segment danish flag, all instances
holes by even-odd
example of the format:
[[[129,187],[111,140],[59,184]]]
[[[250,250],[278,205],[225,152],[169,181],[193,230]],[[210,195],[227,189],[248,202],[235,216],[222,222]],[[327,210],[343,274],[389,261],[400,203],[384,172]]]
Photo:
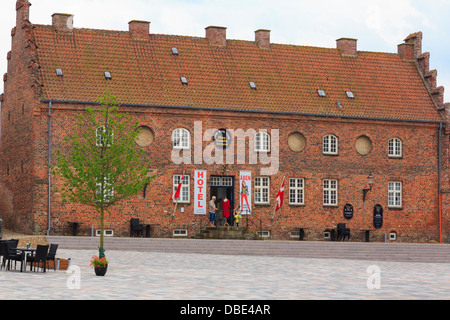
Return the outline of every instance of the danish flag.
[[[281,187],[277,194],[276,199],[276,203],[277,201],[275,212],[282,208],[283,203],[284,193],[285,178],[284,176],[283,181]]]
[[[184,172],[181,178],[175,193],[171,196],[170,200],[177,199],[180,197],[181,188],[184,178]]]

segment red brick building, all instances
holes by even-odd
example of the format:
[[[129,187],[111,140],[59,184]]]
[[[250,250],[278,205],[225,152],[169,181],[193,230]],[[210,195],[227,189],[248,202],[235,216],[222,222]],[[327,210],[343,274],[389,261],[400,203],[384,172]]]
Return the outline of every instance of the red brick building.
[[[442,87],[436,88],[436,70],[429,70],[429,53],[422,53],[422,33],[410,34],[398,48],[397,54],[359,51],[356,39],[338,39],[336,49],[270,43],[270,30],[256,30],[254,42],[226,39],[226,27],[207,27],[205,38],[151,34],[149,21],[130,21],[128,31],[116,31],[73,28],[73,15],[54,14],[52,25],[34,25],[29,20],[30,2],[19,0],[17,4],[17,24],[12,30],[12,48],[8,55],[8,72],[4,77],[1,114],[0,216],[8,227],[27,232],[58,234],[69,234],[72,222],[79,222],[79,233],[89,235],[99,224],[92,209],[73,203],[63,203],[57,188],[62,182],[50,173],[48,163],[55,164],[53,153],[63,148],[62,139],[73,131],[74,114],[82,112],[86,106],[95,106],[98,97],[108,90],[118,99],[122,110],[134,116],[143,128],[135,148],[144,148],[155,179],[139,194],[116,206],[106,220],[106,227],[119,236],[128,235],[130,218],[138,218],[151,225],[152,237],[192,236],[208,223],[206,201],[216,194],[219,207],[225,195],[236,207],[241,201],[242,176],[247,176],[251,213],[240,222],[246,224],[274,239],[296,239],[300,228],[306,228],[307,240],[323,240],[327,231],[343,221],[350,230],[354,241],[363,241],[365,229],[372,229],[371,241],[383,241],[385,234],[397,241],[446,241],[449,230],[448,104],[444,104]],[[220,154],[212,136],[220,129],[226,129],[228,134],[223,160],[210,163],[208,157]],[[176,204],[169,198],[184,172],[181,201]],[[284,205],[274,214],[276,196],[285,177]],[[382,223],[374,223],[374,213],[382,212]],[[203,174],[203,179],[195,179],[196,174]],[[248,138],[239,141],[240,133]],[[273,169],[269,174],[260,169]]]

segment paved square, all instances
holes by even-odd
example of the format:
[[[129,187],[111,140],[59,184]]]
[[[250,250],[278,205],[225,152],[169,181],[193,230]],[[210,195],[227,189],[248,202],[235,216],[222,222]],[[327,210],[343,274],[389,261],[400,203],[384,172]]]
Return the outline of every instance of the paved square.
[[[70,258],[74,272],[48,270],[45,274],[32,272],[0,271],[0,299],[57,299],[61,300],[94,299],[104,300],[115,299],[129,300],[144,299],[175,300],[289,300],[312,299],[450,299],[450,265],[443,263],[421,263],[350,260],[291,258],[261,256],[191,254],[140,252],[135,251],[131,252],[109,250],[105,253],[110,263],[106,277],[97,277],[89,263],[92,255],[97,254],[96,250],[73,250],[63,249],[58,251],[58,258]]]

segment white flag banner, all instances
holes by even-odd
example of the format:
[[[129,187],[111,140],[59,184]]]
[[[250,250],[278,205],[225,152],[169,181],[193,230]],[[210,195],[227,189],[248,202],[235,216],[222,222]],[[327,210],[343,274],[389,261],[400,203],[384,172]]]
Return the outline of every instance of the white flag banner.
[[[251,214],[251,175],[252,177],[251,171],[240,171],[240,194],[239,199],[242,212],[241,215],[250,214]]]

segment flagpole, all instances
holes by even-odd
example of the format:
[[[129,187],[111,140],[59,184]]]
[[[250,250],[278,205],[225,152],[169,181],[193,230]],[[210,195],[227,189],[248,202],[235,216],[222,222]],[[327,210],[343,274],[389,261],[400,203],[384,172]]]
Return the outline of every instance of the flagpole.
[[[172,219],[176,218],[175,217],[176,209],[177,209],[178,201],[180,197],[180,196],[176,198],[176,200],[173,213]],[[182,187],[184,178],[185,170],[183,170],[182,179],[180,182],[181,183],[181,187]]]

